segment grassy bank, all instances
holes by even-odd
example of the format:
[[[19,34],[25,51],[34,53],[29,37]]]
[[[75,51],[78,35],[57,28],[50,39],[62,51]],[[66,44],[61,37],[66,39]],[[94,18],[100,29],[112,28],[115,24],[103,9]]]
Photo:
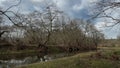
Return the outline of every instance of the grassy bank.
[[[119,68],[120,66],[120,61],[116,60],[113,60],[117,58],[113,58],[112,55],[114,52],[115,51],[110,51],[108,52],[103,52],[104,54],[103,55],[105,56],[100,57],[102,56],[99,57],[99,55],[99,54],[97,54],[96,53],[97,52],[92,52],[80,53],[74,56],[68,57],[66,57],[50,61],[46,62],[35,63],[33,64],[25,65],[21,67],[17,67],[20,68]],[[120,50],[118,49],[119,50],[116,49],[115,53],[117,53],[117,57],[119,57],[120,59]],[[95,54],[95,56],[95,57],[90,58],[91,54],[93,54],[94,55]],[[96,55],[97,55],[98,55],[98,57],[96,57]],[[113,50],[112,47],[111,49]],[[104,58],[102,57],[106,57]],[[106,58],[107,57],[107,60]]]

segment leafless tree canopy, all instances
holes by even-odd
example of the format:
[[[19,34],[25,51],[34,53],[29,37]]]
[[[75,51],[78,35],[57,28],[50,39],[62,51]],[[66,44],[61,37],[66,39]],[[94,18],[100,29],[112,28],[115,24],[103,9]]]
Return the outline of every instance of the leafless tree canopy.
[[[94,3],[94,9],[93,7],[91,12],[92,12],[91,16],[92,14],[92,19],[101,18],[105,20],[106,18],[106,21],[110,23],[114,23],[114,24],[110,26],[113,26],[120,23],[120,13],[119,15],[120,7],[120,1],[116,0],[98,0],[98,1]]]
[[[29,45],[27,46],[33,45],[37,46],[39,48],[42,46],[53,45],[58,46],[62,46],[67,47],[66,50],[69,50],[69,48],[73,50],[92,50],[97,49],[98,44],[104,37],[104,36],[101,32],[96,29],[94,25],[89,22],[83,20],[71,19],[63,13],[65,12],[63,12],[57,8],[54,4],[46,6],[44,12],[37,11],[31,12],[33,13],[26,14],[14,13],[13,11],[9,11],[9,9],[10,9],[17,6],[21,3],[21,0],[18,3],[18,4],[10,6],[9,8],[5,10],[5,11],[1,9],[0,12],[0,24],[3,24],[4,22],[4,18],[3,16],[7,17],[7,19],[11,21],[13,24],[12,26],[0,25],[1,30],[0,33],[0,38],[4,38],[4,40],[6,40],[11,44],[17,47],[19,47],[25,45]],[[7,13],[11,13],[15,15],[11,17],[12,16],[7,15]]]

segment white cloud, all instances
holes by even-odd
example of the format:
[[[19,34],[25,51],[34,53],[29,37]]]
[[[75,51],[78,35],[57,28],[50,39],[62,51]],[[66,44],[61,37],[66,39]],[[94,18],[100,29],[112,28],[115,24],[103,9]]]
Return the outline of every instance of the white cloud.
[[[75,11],[79,11],[85,7],[81,6],[81,4],[77,4],[73,6],[73,10]]]
[[[113,25],[114,23],[102,22],[97,22],[95,25],[95,27],[99,30],[103,30],[109,26]]]
[[[106,22],[97,22],[95,25],[95,27],[99,30],[103,30],[107,24]]]
[[[87,0],[91,3],[93,3],[99,1],[97,0]]]
[[[3,5],[3,2],[7,0],[0,0],[0,7],[4,6]]]
[[[37,2],[41,2],[45,0],[32,0],[30,1]]]
[[[1,3],[7,0],[0,0],[0,4],[3,4]]]
[[[116,38],[119,33],[119,27],[120,29],[119,25],[117,25],[113,27],[111,25],[115,24],[114,23],[102,22],[97,22],[95,25],[95,27],[105,35],[105,38],[109,38],[108,39],[112,38]],[[107,27],[110,26],[112,27]]]
[[[53,0],[53,1],[56,5],[57,7],[63,10],[65,10],[67,6],[65,6],[69,3],[66,2],[69,0]]]

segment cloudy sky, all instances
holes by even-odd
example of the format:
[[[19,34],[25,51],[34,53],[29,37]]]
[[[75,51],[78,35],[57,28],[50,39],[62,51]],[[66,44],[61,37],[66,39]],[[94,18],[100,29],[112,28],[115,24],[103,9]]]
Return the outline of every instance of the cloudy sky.
[[[52,2],[56,4],[59,9],[63,11],[71,17],[73,18],[77,18],[88,19],[90,17],[89,14],[89,9],[93,2],[98,1],[96,0],[22,0],[21,4],[17,7],[12,8],[11,10],[18,11],[25,14],[31,12],[35,11],[36,10],[41,11],[45,4],[46,3],[50,3]],[[107,28],[103,26],[108,25],[110,24],[105,24],[107,23],[102,20],[100,20],[95,22],[95,26],[104,33],[106,38],[115,38],[117,36],[118,32],[117,28],[113,27],[115,28]],[[0,5],[4,10],[6,9],[10,6],[17,3],[19,0],[0,0]]]

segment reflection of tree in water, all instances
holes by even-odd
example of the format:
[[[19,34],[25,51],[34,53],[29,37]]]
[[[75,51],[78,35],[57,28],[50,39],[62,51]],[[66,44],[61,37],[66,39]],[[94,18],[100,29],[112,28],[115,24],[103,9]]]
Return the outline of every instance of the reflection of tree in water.
[[[45,61],[45,60],[44,56],[47,54],[37,54],[37,58],[38,57],[40,61]]]
[[[23,53],[19,54],[8,54],[0,55],[0,60],[6,60],[15,59],[19,59],[17,60],[22,59],[23,59],[29,56],[33,57],[36,56],[37,53]]]
[[[17,56],[15,56],[13,58],[13,54],[12,57],[8,59],[9,60],[4,59],[3,61],[0,57],[0,68],[14,68],[16,66],[20,66],[25,64],[29,64],[37,62],[44,62],[45,61],[46,62],[51,60],[54,59],[67,56],[69,55],[65,54],[47,54],[47,55],[44,53],[39,53],[35,54],[36,53],[33,54],[29,55],[31,54],[27,55],[26,54],[26,58],[25,56],[24,59],[23,56],[25,54],[20,55],[17,55],[21,57],[22,57],[22,58],[19,58]],[[17,57],[17,60],[16,58],[16,57]]]
[[[8,57],[10,56],[8,56],[2,59],[5,59],[3,60],[0,59],[0,68],[14,68],[16,66],[24,65],[25,64],[29,64],[37,62],[46,61],[46,60],[45,56],[44,58],[45,54],[35,54],[34,56],[32,55],[33,56],[28,56],[23,58],[19,58],[18,60],[18,56],[22,57],[24,55],[17,55],[19,56],[13,55],[15,56],[12,55],[9,59]],[[17,56],[17,60],[16,58]],[[6,59],[7,57],[7,61]]]

